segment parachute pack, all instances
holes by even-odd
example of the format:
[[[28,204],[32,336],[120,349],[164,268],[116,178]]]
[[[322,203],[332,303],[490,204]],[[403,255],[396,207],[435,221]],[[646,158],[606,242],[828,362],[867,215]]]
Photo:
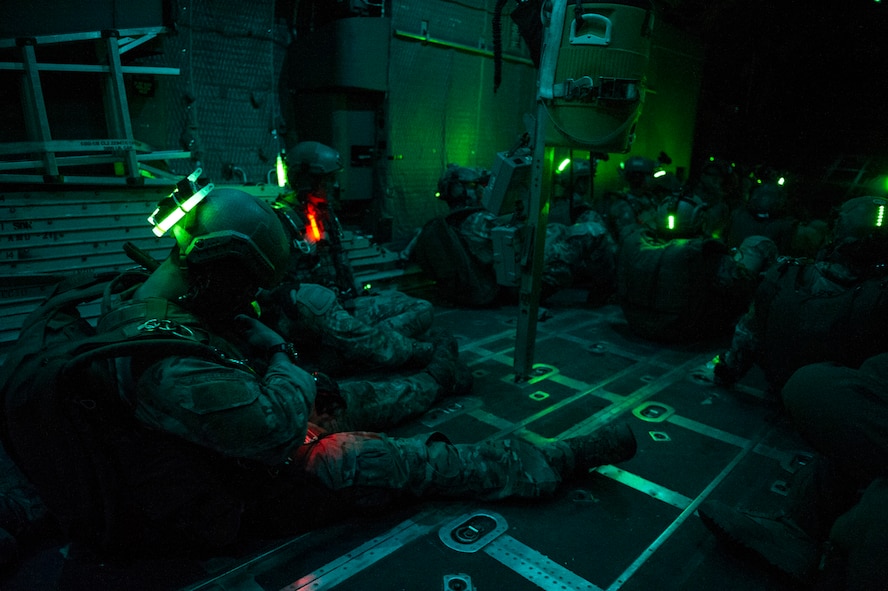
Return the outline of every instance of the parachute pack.
[[[636,333],[647,339],[660,342],[685,342],[729,332],[748,304],[747,291],[752,287],[734,286],[729,289],[721,288],[715,282],[717,266],[728,254],[727,248],[717,240],[675,240],[660,244],[643,241],[636,236],[623,241],[619,254],[618,289],[619,301],[629,325]]]
[[[884,328],[888,322],[888,275],[877,275],[866,278],[842,290],[829,293],[813,293],[810,288],[815,272],[815,263],[791,259],[773,267],[766,273],[764,281],[756,296],[756,308],[765,311],[767,315],[765,334],[761,337],[762,349],[757,355],[757,359],[770,383],[781,387],[797,369],[806,364],[830,361],[850,367],[857,367],[870,356],[885,351],[888,344],[888,333]]]
[[[484,210],[479,207],[460,210],[454,212],[445,217],[436,217],[426,223],[419,234],[414,253],[416,260],[424,272],[434,279],[441,294],[455,304],[467,306],[490,306],[496,299],[500,291],[493,268],[485,266],[472,253],[465,240],[455,228],[471,214]]]
[[[124,526],[119,514],[122,498],[118,472],[109,450],[119,443],[118,436],[132,437],[139,429],[128,405],[119,398],[110,361],[117,357],[125,357],[147,351],[209,356],[219,355],[211,346],[192,340],[148,334],[143,338],[124,338],[120,332],[101,334],[81,315],[78,305],[100,299],[115,279],[110,273],[60,282],[46,300],[25,319],[16,343],[10,350],[0,370],[0,439],[7,453],[35,487],[49,510],[72,541],[85,543],[92,548],[113,549]]]

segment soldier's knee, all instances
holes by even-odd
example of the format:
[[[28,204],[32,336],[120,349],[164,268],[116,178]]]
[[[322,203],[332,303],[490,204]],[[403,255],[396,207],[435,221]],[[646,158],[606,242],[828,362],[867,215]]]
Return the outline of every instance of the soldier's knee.
[[[313,443],[304,453],[302,460],[305,472],[314,477],[321,483],[332,490],[339,490],[356,486],[398,489],[406,485],[409,470],[401,450],[396,447],[389,438],[382,434],[362,432],[332,433]]]

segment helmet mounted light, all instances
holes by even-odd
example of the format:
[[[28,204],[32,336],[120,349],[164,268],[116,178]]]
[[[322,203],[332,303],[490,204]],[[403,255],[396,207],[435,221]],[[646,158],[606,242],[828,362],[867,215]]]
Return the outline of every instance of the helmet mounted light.
[[[179,221],[209,194],[214,188],[213,184],[209,183],[201,189],[196,183],[203,169],[199,168],[192,173],[178,182],[175,189],[165,198],[159,202],[155,210],[147,219],[152,226],[154,234],[158,237],[162,237],[167,231]]]

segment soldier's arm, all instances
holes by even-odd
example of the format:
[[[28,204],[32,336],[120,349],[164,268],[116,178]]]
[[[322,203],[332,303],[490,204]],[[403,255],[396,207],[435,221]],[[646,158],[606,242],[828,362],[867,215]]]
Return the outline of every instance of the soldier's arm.
[[[756,315],[754,302],[747,313],[741,317],[736,326],[730,349],[719,355],[714,368],[715,379],[717,383],[726,384],[732,384],[740,380],[752,367],[759,341],[758,334],[758,328],[759,320]]]
[[[316,392],[314,377],[295,365],[283,352],[271,355],[268,368],[264,375],[259,375],[247,369],[198,358],[167,358],[157,363],[141,376],[138,386],[137,418],[152,427],[160,429],[227,456],[257,461],[269,465],[275,465],[285,460],[292,449],[303,442]]]

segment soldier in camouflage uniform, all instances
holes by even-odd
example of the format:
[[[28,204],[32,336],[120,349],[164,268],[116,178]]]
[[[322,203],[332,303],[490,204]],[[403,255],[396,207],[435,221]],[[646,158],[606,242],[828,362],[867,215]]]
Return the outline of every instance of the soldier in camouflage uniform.
[[[625,183],[625,188],[621,191],[608,191],[593,201],[592,206],[604,221],[615,243],[619,240],[621,229],[625,226],[638,223],[645,224],[651,219],[658,206],[658,198],[653,189],[653,176],[658,164],[651,159],[639,156],[633,156],[620,164],[620,173]]]
[[[380,495],[447,496],[499,499],[514,496],[535,498],[552,493],[560,483],[583,476],[595,465],[626,460],[635,453],[635,440],[628,426],[602,429],[591,435],[539,445],[515,439],[456,446],[437,433],[401,439],[367,431],[327,432],[311,423],[312,418],[342,403],[336,395],[297,365],[293,349],[276,331],[239,311],[247,309],[257,287],[273,285],[287,260],[286,237],[276,217],[264,202],[238,190],[216,189],[172,229],[179,247],[141,284],[127,291],[99,321],[99,331],[129,330],[144,326],[139,317],[157,316],[155,326],[171,327],[184,338],[200,338],[225,355],[219,358],[136,356],[116,362],[121,399],[131,401],[133,417],[163,443],[159,448],[139,442],[114,446],[128,486],[129,526],[166,545],[169,538],[198,547],[221,548],[247,531],[292,531],[318,517],[325,521],[343,514],[348,506],[379,502]],[[360,430],[361,407],[348,408]]]
[[[663,202],[658,210],[657,225],[653,227],[631,224],[622,229],[618,262],[617,294],[619,303],[630,328],[643,338],[663,342],[693,342],[728,333],[748,306],[759,280],[759,275],[776,256],[776,247],[770,239],[758,236],[748,237],[736,252],[731,252],[724,243],[711,237],[705,232],[706,204],[696,197],[676,196]]]
[[[558,224],[547,224],[542,279],[545,294],[573,286],[581,286],[589,290],[589,301],[604,302],[608,296],[614,292],[616,273],[616,245],[599,214],[591,209],[579,214],[576,222],[570,225]]]
[[[707,500],[697,510],[704,524],[730,546],[806,584],[804,588],[856,590],[884,589],[888,576],[888,488],[888,353],[881,353],[863,361],[858,369],[829,362],[803,366],[790,377],[781,392],[781,398],[792,425],[817,453],[812,461],[806,463],[794,475],[784,504],[776,513],[754,512],[719,501]]]
[[[570,225],[555,223],[547,224],[542,278],[543,294],[547,296],[561,289],[576,286],[585,287],[595,292],[612,293],[615,276],[615,244],[608,233],[600,216],[591,209],[581,214],[575,223]],[[479,205],[478,186],[484,176],[477,170],[450,164],[438,184],[437,196],[448,204],[451,211],[447,220],[456,220],[455,225],[459,233],[465,240],[471,253],[484,265],[492,267],[494,262],[492,230],[498,226],[503,225],[505,221]],[[459,216],[460,212],[466,212],[465,216]]]
[[[783,257],[767,272],[747,312],[737,321],[730,349],[717,357],[714,367],[714,379],[721,384],[732,384],[741,379],[756,363],[762,370],[775,393],[796,370],[805,365],[829,361],[855,368],[869,356],[888,350],[888,336],[884,329],[888,316],[885,291],[888,256],[888,231],[883,218],[888,199],[863,195],[842,204],[835,221],[831,243],[821,250],[816,261]]]
[[[432,358],[434,350],[429,333],[433,320],[432,303],[390,289],[372,295],[359,293],[350,263],[341,243],[341,228],[329,202],[336,173],[343,168],[338,151],[317,142],[300,142],[287,155],[289,182],[294,191],[280,196],[273,205],[288,235],[291,255],[285,278],[280,285],[260,299],[264,314],[263,320],[282,334],[288,335],[298,347],[303,363],[331,375],[350,375],[378,369],[424,368]]]

